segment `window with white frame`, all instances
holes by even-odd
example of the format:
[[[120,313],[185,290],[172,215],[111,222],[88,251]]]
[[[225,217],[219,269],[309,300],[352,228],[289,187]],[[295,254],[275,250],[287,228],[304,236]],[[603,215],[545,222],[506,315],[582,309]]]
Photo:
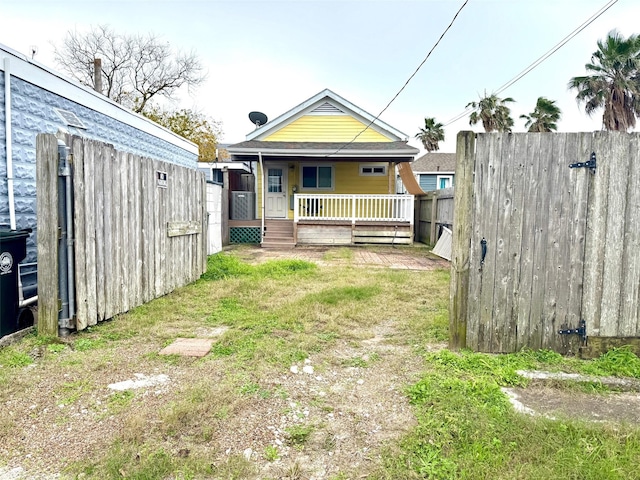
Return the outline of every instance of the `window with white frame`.
[[[359,168],[359,172],[360,176],[387,176],[387,164],[360,164]]]
[[[442,189],[449,188],[453,186],[453,176],[451,175],[438,175],[437,177],[436,188],[438,189]]]
[[[334,187],[334,166],[316,165],[303,165],[301,169],[301,177],[302,175],[301,183],[303,189],[319,189],[332,190]]]

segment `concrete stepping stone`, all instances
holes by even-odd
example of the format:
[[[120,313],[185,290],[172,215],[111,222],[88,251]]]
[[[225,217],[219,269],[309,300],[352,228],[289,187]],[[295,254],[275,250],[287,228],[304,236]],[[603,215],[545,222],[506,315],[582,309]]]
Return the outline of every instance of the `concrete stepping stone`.
[[[174,354],[193,357],[203,357],[208,354],[211,349],[214,339],[206,338],[178,338],[172,343],[159,352],[160,355],[170,355]]]

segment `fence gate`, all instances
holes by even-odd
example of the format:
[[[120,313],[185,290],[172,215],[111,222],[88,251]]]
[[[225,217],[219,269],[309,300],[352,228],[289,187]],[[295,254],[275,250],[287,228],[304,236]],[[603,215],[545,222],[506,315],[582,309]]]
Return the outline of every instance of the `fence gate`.
[[[451,343],[454,348],[466,347],[483,352],[515,352],[525,347],[534,349],[547,348],[563,353],[592,350],[621,343],[632,343],[639,334],[640,233],[640,166],[639,135],[608,132],[588,133],[569,133],[477,134],[462,131],[458,138],[458,169],[456,173],[456,196],[451,294]]]

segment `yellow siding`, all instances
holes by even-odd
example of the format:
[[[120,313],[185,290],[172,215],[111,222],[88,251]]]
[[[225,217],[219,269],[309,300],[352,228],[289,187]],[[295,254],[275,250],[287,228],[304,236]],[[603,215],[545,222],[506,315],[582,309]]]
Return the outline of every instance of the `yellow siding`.
[[[348,194],[391,194],[395,193],[395,182],[391,182],[392,191],[390,189],[389,174],[393,175],[393,167],[387,166],[387,175],[383,176],[359,176],[359,163],[345,163],[335,163],[335,176],[336,186],[334,191],[325,193]],[[319,191],[310,193],[324,193]]]
[[[298,119],[286,126],[263,139],[265,141],[291,141],[320,142],[350,142],[367,126],[349,115],[307,115]],[[392,140],[370,128],[356,139],[356,142],[388,142]]]

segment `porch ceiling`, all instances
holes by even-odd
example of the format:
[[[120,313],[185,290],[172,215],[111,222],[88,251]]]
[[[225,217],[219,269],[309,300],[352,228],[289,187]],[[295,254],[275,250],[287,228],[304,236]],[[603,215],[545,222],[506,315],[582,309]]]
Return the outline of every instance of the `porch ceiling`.
[[[231,145],[227,148],[234,161],[257,161],[259,152],[264,160],[276,160],[295,161],[316,160],[320,157],[333,161],[354,161],[411,162],[420,150],[408,145],[405,141],[387,142],[287,142],[257,141],[253,140]]]

